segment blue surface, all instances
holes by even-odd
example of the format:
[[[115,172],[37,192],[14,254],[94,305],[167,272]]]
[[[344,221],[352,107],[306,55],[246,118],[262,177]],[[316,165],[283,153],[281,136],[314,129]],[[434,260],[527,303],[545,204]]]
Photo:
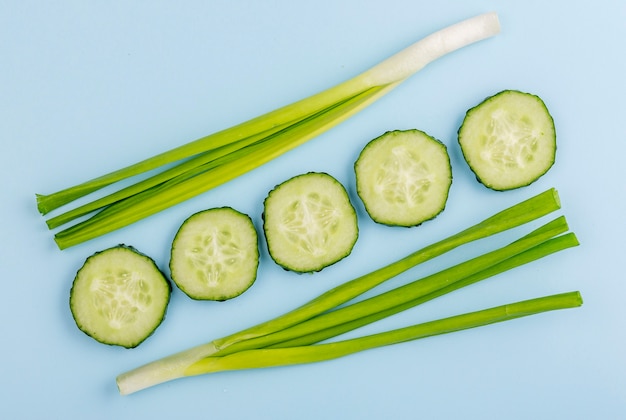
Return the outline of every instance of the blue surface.
[[[2,208],[0,263],[3,281],[0,417],[5,419],[74,418],[105,419],[147,418],[290,419],[336,418],[519,419],[617,419],[626,416],[626,280],[623,275],[626,202],[625,141],[626,5],[623,1],[401,1],[139,1],[71,1],[49,2],[0,0],[0,159]],[[565,214],[583,245],[432,302],[365,330],[369,332],[552,293],[580,290],[586,302],[581,309],[561,311],[381,349],[315,365],[229,373],[179,380],[125,398],[117,395],[115,375],[146,362],[235,331],[288,310],[336,284],[360,275],[469,225],[502,208],[553,186],[559,190]],[[194,302],[175,289],[166,320],[153,336],[135,350],[103,346],[76,329],[67,306],[72,277],[89,254],[121,242],[132,244],[166,268],[171,237],[185,217],[203,208],[228,205],[250,214],[260,229],[263,197],[276,183],[308,170],[327,171],[347,185],[360,215],[360,237],[352,256],[318,274],[300,276],[278,269],[263,250],[258,282],[240,298],[224,303]],[[62,252],[58,250],[35,207],[34,194],[52,192],[257,115],[345,80],[428,33],[467,17],[493,10],[500,14],[502,35],[438,60],[371,107],[340,126],[267,165],[224,186],[125,229]],[[455,176],[447,208],[439,218],[414,229],[395,229],[376,225],[368,219],[354,193],[352,163],[365,143],[387,130],[419,128],[442,140],[450,148]],[[478,185],[462,160],[454,135],[466,110],[487,96],[507,88],[529,91],[543,97],[557,123],[558,147],[557,164],[534,185],[499,194]],[[511,233],[447,255],[391,282],[393,286],[511,239]]]

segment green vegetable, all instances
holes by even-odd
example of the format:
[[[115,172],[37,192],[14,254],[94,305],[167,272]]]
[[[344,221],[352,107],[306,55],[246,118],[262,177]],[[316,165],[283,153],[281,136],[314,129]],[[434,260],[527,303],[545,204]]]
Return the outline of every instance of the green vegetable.
[[[449,156],[445,145],[422,131],[416,130],[388,132],[368,143],[360,154],[355,164],[357,192],[371,218],[378,223],[400,226],[416,226],[435,217],[444,210],[452,180],[452,173]]]
[[[496,275],[516,267],[533,261],[559,251],[578,245],[578,241],[572,232],[558,236],[494,265],[488,269],[483,270],[451,283],[431,292],[399,305],[358,318],[333,327],[326,328],[298,336],[292,331],[293,338],[267,346],[267,348],[276,348],[307,345],[317,343],[382,319],[472,284]],[[226,348],[225,354],[231,353],[234,346]],[[427,278],[433,280],[443,275],[439,274]],[[303,328],[300,324],[291,328],[298,329]]]
[[[312,172],[293,177],[277,186],[270,192],[264,201],[263,225],[269,253],[275,262],[286,269],[301,273],[319,271],[328,266],[337,262],[350,254],[358,237],[358,228],[356,212],[343,185],[329,174]]]
[[[223,371],[272,367],[319,362],[333,359],[375,348],[492,324],[549,311],[578,307],[582,305],[582,299],[579,292],[569,292],[509,304],[428,322],[372,335],[341,341],[315,345],[281,348],[248,350],[224,356],[215,356],[203,358],[187,368],[184,374],[191,376]]]
[[[458,140],[464,157],[479,181],[489,188],[496,190],[509,190],[529,185],[547,172],[555,162],[556,146],[556,134],[553,120],[545,104],[538,96],[513,90],[506,90],[488,98],[468,111],[458,133]]]
[[[286,314],[236,333],[153,362],[118,376],[117,381],[120,393],[128,394],[159,383],[186,376],[196,372],[190,367],[208,357],[218,357],[267,346],[281,347],[281,342],[298,346],[312,344],[320,337],[328,338],[397,312],[424,301],[498,273],[577,244],[573,233],[551,239],[568,228],[563,218],[558,218],[502,249],[459,265],[422,283],[417,282],[402,288],[377,297],[339,309],[344,304],[414,266],[465,244],[517,227],[546,215],[561,207],[555,190],[551,189],[496,214],[475,225],[447,238],[419,250],[393,263],[336,287]],[[452,273],[457,279],[451,283],[445,279]],[[305,330],[300,330],[300,324],[308,325]],[[273,338],[263,338],[275,334]]]
[[[130,224],[222,184],[261,165],[331,128],[372,103],[429,63],[457,49],[492,36],[499,32],[499,22],[496,13],[488,13],[461,22],[434,33],[357,76],[325,91],[250,120],[103,176],[49,195],[36,195],[39,212],[46,214],[111,184],[157,169],[162,171],[110,194],[64,212],[47,220],[50,229],[62,226],[95,211],[92,216],[55,234],[55,240],[60,249],[76,245]]]
[[[335,333],[350,326],[350,331],[356,325],[361,326],[417,305],[441,295],[452,291],[553,252],[578,245],[578,241],[572,232],[562,236],[554,237],[568,230],[564,217],[560,217],[521,239],[504,247],[469,260],[434,274],[364,300],[323,313],[311,319],[277,332],[234,344],[215,354],[220,356],[243,350],[273,346],[284,347],[286,341],[292,345],[293,341],[310,340],[311,335],[318,338],[322,335],[326,336],[331,330]]]
[[[79,270],[73,282],[70,294],[70,308],[75,321],[81,331],[98,341],[107,344],[133,348],[137,346],[150,336],[163,321],[170,298],[171,286],[169,282],[151,258],[126,245],[119,245],[91,255]]]
[[[259,253],[257,233],[250,217],[229,207],[224,207],[201,211],[191,216],[182,224],[173,241],[171,251],[170,268],[172,279],[181,290],[193,299],[224,301],[238,296],[248,289],[255,282],[259,260]]]

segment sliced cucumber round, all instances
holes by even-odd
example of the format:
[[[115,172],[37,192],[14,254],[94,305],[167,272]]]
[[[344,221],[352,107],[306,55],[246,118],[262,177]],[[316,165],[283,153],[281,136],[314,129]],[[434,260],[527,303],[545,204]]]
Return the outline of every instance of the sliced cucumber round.
[[[396,131],[388,132],[368,143],[361,152],[354,166],[356,176],[357,192],[371,218],[378,223],[397,226],[416,226],[435,217],[444,210],[452,180],[452,174],[449,156],[445,145],[422,131],[416,130]]]
[[[546,173],[555,162],[556,146],[556,133],[553,119],[542,99],[535,95],[514,90],[506,90],[488,98],[468,111],[458,133],[458,139],[463,155],[469,166],[481,183],[494,190],[509,190],[529,185]]]
[[[172,279],[183,292],[193,299],[202,300],[224,301],[240,295],[253,285],[256,279],[259,260],[258,238],[256,230],[250,217],[230,207],[221,207],[199,212],[191,216],[182,224],[174,238],[171,251],[170,268]]]
[[[312,172],[296,176],[275,187],[264,200],[264,230],[269,252],[274,261],[285,269],[301,273],[318,271],[337,262],[350,254],[358,236],[358,229],[356,212],[343,185],[329,174]]]
[[[91,337],[102,343],[130,348],[136,347],[154,332],[164,319],[171,292],[171,285],[152,259],[130,246],[120,245],[96,253],[89,257],[77,273],[70,292],[70,308],[78,328]]]

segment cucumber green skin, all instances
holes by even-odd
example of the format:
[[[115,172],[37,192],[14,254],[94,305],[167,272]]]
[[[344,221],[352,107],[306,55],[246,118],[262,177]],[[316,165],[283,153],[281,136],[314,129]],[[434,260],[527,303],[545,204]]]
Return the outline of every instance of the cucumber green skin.
[[[113,247],[98,251],[93,254],[86,259],[83,265],[78,271],[74,279],[70,292],[69,306],[75,322],[80,331],[97,341],[103,344],[122,347],[129,349],[137,347],[153,334],[165,319],[171,296],[172,288],[171,283],[163,271],[159,269],[156,263],[152,258],[141,252],[132,246],[123,244],[120,244]],[[133,342],[123,344],[113,341],[97,332],[91,330],[80,322],[75,315],[74,305],[76,281],[80,272],[91,260],[113,249],[125,249],[147,260],[152,265],[155,272],[160,274],[166,287],[167,295],[162,314],[159,320],[155,323],[153,328],[141,335],[138,335]]]
[[[335,178],[325,172],[310,172],[294,176],[283,182],[275,186],[268,194],[264,201],[264,212],[262,213],[263,229],[269,254],[275,263],[287,271],[291,271],[300,274],[318,272],[325,268],[335,264],[342,260],[351,254],[353,248],[357,241],[359,233],[356,211],[350,201],[348,193],[345,187]],[[268,225],[268,203],[271,201],[274,194],[282,188],[285,184],[296,181],[300,178],[306,176],[321,176],[333,181],[336,186],[343,192],[352,212],[354,216],[354,234],[350,242],[343,251],[344,252],[331,261],[311,266],[305,269],[295,266],[291,263],[282,259],[273,252],[273,241],[271,232],[269,232],[270,228]]]
[[[477,181],[486,187],[495,191],[505,191],[517,189],[528,186],[536,181],[548,172],[555,163],[557,146],[556,139],[556,131],[553,118],[544,102],[539,96],[513,89],[507,89],[499,92],[486,98],[478,104],[467,111],[463,121],[457,132],[458,141],[462,154],[470,169],[474,174]],[[479,170],[472,164],[467,152],[462,145],[463,130],[465,122],[476,112],[480,112],[480,108],[491,101],[495,100],[499,97],[508,93],[521,94],[534,98],[543,109],[545,113],[552,125],[552,130],[554,134],[554,139],[553,144],[554,152],[550,164],[542,171],[538,173],[527,181],[504,187],[494,185],[494,183],[479,175]]]
[[[361,199],[366,211],[372,220],[379,224],[394,227],[405,227],[409,228],[419,226],[425,222],[435,219],[440,214],[444,211],[448,198],[450,189],[453,181],[453,177],[450,159],[446,145],[439,140],[420,130],[414,129],[408,130],[396,130],[388,131],[367,143],[360,153],[354,164],[353,168],[357,179],[357,193]],[[360,162],[377,142],[382,141],[388,136],[396,134],[416,132],[424,136],[440,147],[445,155],[447,167],[449,171],[449,182],[444,192],[444,196],[441,197],[441,204],[438,210],[425,217],[421,217],[419,221],[401,222],[388,215],[377,214],[372,210],[364,192],[359,177],[359,171],[358,169]]]
[[[252,220],[249,216],[225,205],[224,207],[213,208],[197,212],[188,217],[181,225],[172,242],[170,263],[169,266],[172,279],[180,290],[192,299],[200,301],[217,301],[221,302],[229,300],[239,296],[249,289],[256,282],[256,276],[259,264],[259,256],[258,237]],[[173,266],[174,260],[174,252],[178,237],[185,226],[196,216],[208,212],[216,210],[227,210],[247,219],[254,232],[257,243],[255,250],[254,261],[256,261],[254,268],[254,276],[250,278],[245,287],[243,287],[234,292],[229,293],[213,291],[211,296],[202,296],[195,294],[184,286],[181,281],[177,281],[176,271]]]

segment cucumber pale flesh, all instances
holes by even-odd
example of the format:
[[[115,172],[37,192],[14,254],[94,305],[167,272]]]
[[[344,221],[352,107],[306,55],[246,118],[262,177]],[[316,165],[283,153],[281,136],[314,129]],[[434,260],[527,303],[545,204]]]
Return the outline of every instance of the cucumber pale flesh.
[[[358,229],[356,212],[343,185],[329,174],[312,172],[296,176],[275,187],[264,200],[264,229],[269,252],[274,261],[285,269],[297,272],[315,272],[337,262],[350,254],[358,236]]]
[[[481,183],[494,190],[509,190],[529,185],[546,173],[555,162],[556,146],[556,133],[553,119],[543,101],[538,96],[514,90],[506,90],[488,98],[467,112],[458,134],[458,139],[463,155],[469,166]]]
[[[223,207],[205,210],[192,215],[182,224],[174,238],[171,251],[170,268],[172,279],[183,292],[193,299],[202,300],[224,301],[238,296],[250,288],[256,279],[259,260],[258,237],[252,221],[250,217],[230,207]]]
[[[450,160],[445,145],[422,131],[416,130],[397,130],[388,132],[368,143],[359,155],[354,168],[356,176],[357,192],[371,218],[378,223],[399,226],[415,226],[435,217],[444,210],[452,180]]]
[[[80,330],[101,343],[131,348],[136,347],[154,332],[164,319],[171,292],[171,285],[152,259],[129,246],[119,245],[91,255],[79,270],[74,280],[70,294],[70,308],[75,321]]]

